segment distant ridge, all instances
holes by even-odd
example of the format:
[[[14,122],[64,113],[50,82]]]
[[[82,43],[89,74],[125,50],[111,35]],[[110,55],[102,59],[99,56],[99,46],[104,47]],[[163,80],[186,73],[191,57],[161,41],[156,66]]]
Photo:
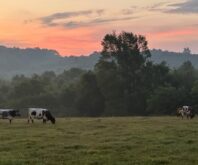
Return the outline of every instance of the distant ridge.
[[[23,74],[29,76],[35,73],[40,74],[46,71],[54,71],[55,73],[59,73],[63,71],[74,67],[89,70],[87,69],[92,69],[98,60],[101,55],[97,52],[92,53],[88,56],[84,56],[74,57],[76,56],[64,57],[60,56],[58,52],[54,50],[35,48],[19,49],[21,48],[9,48],[4,46],[0,46],[0,78],[10,78],[18,74]],[[192,63],[195,68],[198,68],[198,55],[194,54],[188,54],[164,51],[155,49],[151,50],[152,55],[151,60],[155,63],[160,63],[164,61],[172,68],[176,68],[180,66],[183,62],[188,61]]]
[[[3,78],[12,78],[14,75],[21,74],[28,76],[30,76],[35,73],[40,74],[46,71],[53,71],[57,73],[59,73],[65,70],[67,70],[73,67],[76,67],[84,69],[89,69],[93,68],[99,57],[100,56],[96,53],[91,54],[93,55],[87,57],[85,56],[76,57],[72,56],[68,57],[64,57],[60,56],[58,52],[54,50],[35,48],[19,49],[21,48],[9,48],[4,46],[0,46],[0,79]]]
[[[183,64],[184,62],[189,61],[193,64],[194,67],[198,69],[198,54],[189,54],[174,52],[165,51],[158,49],[155,49],[151,50],[151,52],[152,55],[151,60],[155,63],[162,63],[160,62],[165,61],[169,67],[174,68],[176,68]]]

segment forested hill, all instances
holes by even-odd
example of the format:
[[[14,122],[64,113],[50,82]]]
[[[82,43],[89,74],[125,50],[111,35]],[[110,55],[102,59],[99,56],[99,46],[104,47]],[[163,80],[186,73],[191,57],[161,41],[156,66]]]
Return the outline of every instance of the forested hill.
[[[8,48],[0,45],[0,78],[10,78],[15,75],[19,74],[23,74],[29,76],[35,73],[39,74],[48,71],[55,71],[56,73],[60,73],[64,70],[70,69],[72,67],[84,69],[92,69],[99,58],[99,53],[95,52],[88,56],[84,56],[76,57],[72,56],[68,57],[62,57],[54,50],[35,48],[20,49],[18,48]],[[159,62],[165,61],[171,68],[180,66],[183,62],[187,61],[191,61],[192,64],[198,69],[198,55],[191,55],[182,53],[178,53],[165,51],[154,49],[156,50],[151,50],[152,56],[151,60],[156,63],[161,63]]]
[[[63,57],[58,54],[59,53],[54,50],[43,49],[37,48],[29,48],[25,49],[13,48],[9,48],[2,46],[0,46],[0,78],[10,78],[18,74],[23,74],[27,76],[30,76],[35,73],[39,74],[44,72],[47,71],[53,71],[57,73],[60,73],[64,71],[74,67],[76,68],[89,69],[93,68],[99,57],[100,56],[96,53],[91,54],[93,55],[88,56],[84,56],[76,57],[72,56],[68,57]]]
[[[189,54],[174,52],[165,51],[153,49],[154,50],[151,50],[152,57],[152,61],[156,63],[162,63],[160,62],[165,61],[169,67],[173,68],[177,68],[183,64],[184,62],[189,61],[192,63],[195,68],[198,68],[198,54]]]

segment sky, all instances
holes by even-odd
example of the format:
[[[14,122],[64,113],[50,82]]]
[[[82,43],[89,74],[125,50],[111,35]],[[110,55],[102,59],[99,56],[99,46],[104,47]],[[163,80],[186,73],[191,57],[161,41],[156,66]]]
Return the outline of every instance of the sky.
[[[181,52],[184,47],[189,47],[193,53],[198,53],[198,0],[115,0],[55,0],[5,0],[0,0],[0,4],[1,8],[0,13],[0,45],[23,48],[34,47],[53,49],[57,50],[62,56],[77,55],[87,55],[95,51],[99,51],[102,49],[101,42],[105,34],[115,31],[118,33],[122,31],[132,32],[136,34],[145,35],[149,43],[149,48],[151,49],[155,48],[165,50]]]

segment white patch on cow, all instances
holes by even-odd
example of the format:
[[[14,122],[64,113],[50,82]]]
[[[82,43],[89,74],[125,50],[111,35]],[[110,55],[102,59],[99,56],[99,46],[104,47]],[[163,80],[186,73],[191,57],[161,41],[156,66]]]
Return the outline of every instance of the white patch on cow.
[[[31,121],[32,119],[32,123],[34,119],[41,119],[46,120],[46,117],[45,112],[49,111],[47,109],[39,108],[28,108],[28,123],[30,119]]]

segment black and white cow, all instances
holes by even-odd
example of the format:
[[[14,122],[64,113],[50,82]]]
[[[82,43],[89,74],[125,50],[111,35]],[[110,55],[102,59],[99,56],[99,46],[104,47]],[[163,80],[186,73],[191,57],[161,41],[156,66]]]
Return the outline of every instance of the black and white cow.
[[[55,124],[55,119],[51,114],[49,110],[41,108],[29,108],[28,111],[28,124],[31,119],[32,123],[34,122],[34,119],[42,119],[44,124],[45,123],[49,120],[50,120],[52,124]]]
[[[0,118],[3,119],[8,119],[10,123],[10,125],[14,117],[19,116],[20,116],[20,114],[18,110],[10,109],[0,109]]]
[[[195,116],[195,112],[194,112],[192,107],[190,106],[182,106],[182,107],[177,109],[177,116],[181,116],[183,120],[184,116],[188,117],[187,118],[187,119],[191,119]]]

